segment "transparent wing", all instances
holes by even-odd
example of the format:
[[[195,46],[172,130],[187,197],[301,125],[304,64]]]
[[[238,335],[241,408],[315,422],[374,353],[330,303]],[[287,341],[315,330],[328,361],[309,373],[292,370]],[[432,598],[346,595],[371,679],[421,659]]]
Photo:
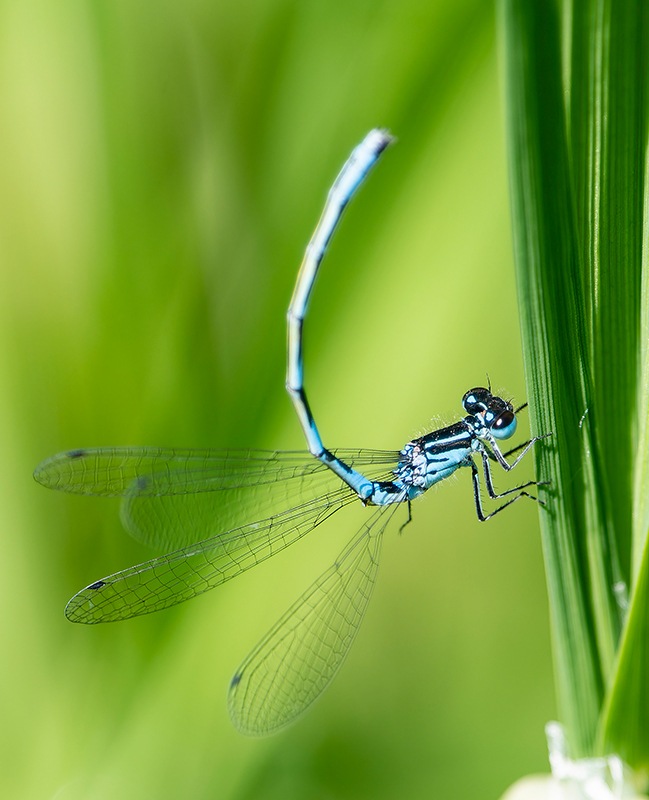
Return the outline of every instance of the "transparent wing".
[[[343,486],[323,496],[255,523],[250,523],[113,574],[94,583],[79,592],[67,603],[65,614],[70,621],[90,624],[120,620],[154,612],[182,602],[212,589],[275,554],[299,539],[348,503],[358,499],[350,487]]]
[[[133,537],[150,546],[169,549],[205,540],[222,531],[239,527],[251,517],[264,518],[307,502],[340,486],[341,482],[324,464],[307,452],[279,452],[259,450],[184,450],[160,448],[97,448],[60,453],[41,463],[34,473],[36,480],[47,487],[80,494],[122,497],[121,520]],[[396,464],[398,453],[391,451],[359,450],[336,450],[337,455],[352,466],[364,470],[370,479],[390,478],[390,468]]]
[[[124,496],[136,489],[140,496],[155,496],[220,491],[300,479],[329,469],[307,451],[212,450],[141,447],[122,447],[118,448],[93,448],[74,450],[57,454],[42,461],[33,473],[36,481],[49,488],[71,493],[101,496]],[[400,454],[395,451],[340,449],[334,453],[351,466],[387,465],[395,462]]]
[[[315,701],[328,685],[344,661],[362,620],[374,586],[384,530],[397,508],[397,504],[378,508],[337,560],[282,617],[242,664],[231,681],[228,700],[229,711],[234,725],[243,733],[251,735],[267,735],[291,723]]]

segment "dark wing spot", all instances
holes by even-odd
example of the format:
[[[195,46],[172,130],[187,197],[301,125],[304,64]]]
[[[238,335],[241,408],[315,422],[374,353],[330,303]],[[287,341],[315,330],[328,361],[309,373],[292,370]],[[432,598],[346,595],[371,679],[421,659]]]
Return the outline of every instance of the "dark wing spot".
[[[107,584],[102,580],[98,580],[86,588],[93,590],[98,590],[104,587]]]
[[[236,673],[233,677],[230,683],[230,689],[233,689],[237,687],[241,681],[242,675],[241,673]]]
[[[145,491],[149,486],[151,481],[149,477],[143,476],[138,476],[136,482],[136,486],[139,491]]]
[[[67,454],[68,458],[73,459],[75,459],[83,457],[87,454],[87,451],[83,449],[78,449],[70,451]]]

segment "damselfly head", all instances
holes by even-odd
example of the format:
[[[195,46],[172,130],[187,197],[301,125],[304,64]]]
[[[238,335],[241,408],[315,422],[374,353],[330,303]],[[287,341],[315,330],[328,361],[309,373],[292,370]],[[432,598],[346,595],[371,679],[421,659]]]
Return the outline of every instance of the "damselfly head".
[[[508,439],[515,433],[517,423],[512,404],[504,399],[492,394],[489,390],[483,387],[477,387],[468,391],[463,397],[462,404],[467,413],[478,418],[496,439]]]

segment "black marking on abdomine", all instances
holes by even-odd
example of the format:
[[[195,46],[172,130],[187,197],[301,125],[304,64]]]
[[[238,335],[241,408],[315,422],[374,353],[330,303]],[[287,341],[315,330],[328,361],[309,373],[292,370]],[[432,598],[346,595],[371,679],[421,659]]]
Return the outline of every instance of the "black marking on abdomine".
[[[375,146],[375,152],[378,157],[387,147],[391,143],[392,139],[387,137],[382,138],[380,142]]]
[[[68,458],[73,459],[81,458],[87,454],[87,451],[83,449],[75,449],[77,450],[72,450],[67,453]]]
[[[98,580],[86,588],[93,590],[98,590],[104,587],[107,584],[102,580]]]

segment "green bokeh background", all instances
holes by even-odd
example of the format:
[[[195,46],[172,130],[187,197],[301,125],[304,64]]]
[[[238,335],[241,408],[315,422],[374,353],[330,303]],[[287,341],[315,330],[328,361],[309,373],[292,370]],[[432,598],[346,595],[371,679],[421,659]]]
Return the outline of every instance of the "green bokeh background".
[[[331,0],[157,1],[0,0],[0,432],[4,456],[0,462],[0,715],[1,798],[218,798],[243,800],[309,798],[494,798],[522,774],[546,769],[543,725],[554,713],[545,590],[535,508],[523,502],[483,527],[476,521],[468,473],[433,491],[414,507],[415,521],[400,535],[388,532],[378,587],[351,656],[330,690],[299,724],[268,740],[246,740],[231,728],[225,708],[226,687],[235,666],[275,619],[333,559],[361,519],[362,509],[348,509],[295,547],[214,593],[162,614],[96,629],[70,625],[62,615],[65,600],[84,584],[151,555],[120,530],[117,502],[50,494],[30,480],[33,467],[45,456],[72,447],[117,444],[301,448],[302,435],[284,391],[285,317],[296,271],[330,183],[351,149],[373,125],[388,126],[399,138],[355,200],[325,262],[307,326],[307,387],[327,445],[398,448],[410,437],[457,417],[464,390],[487,379],[518,401],[525,399],[511,252],[502,107],[492,6],[482,0]]]

